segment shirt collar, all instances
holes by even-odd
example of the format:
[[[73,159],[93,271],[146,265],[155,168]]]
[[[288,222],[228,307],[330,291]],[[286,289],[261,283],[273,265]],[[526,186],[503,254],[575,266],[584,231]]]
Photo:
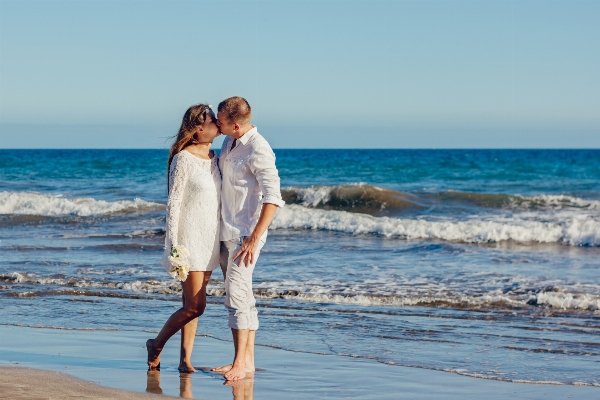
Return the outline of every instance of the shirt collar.
[[[238,139],[237,139],[240,144],[246,145],[251,138],[257,133],[257,127],[255,126],[253,126],[253,128],[247,132],[241,137]]]

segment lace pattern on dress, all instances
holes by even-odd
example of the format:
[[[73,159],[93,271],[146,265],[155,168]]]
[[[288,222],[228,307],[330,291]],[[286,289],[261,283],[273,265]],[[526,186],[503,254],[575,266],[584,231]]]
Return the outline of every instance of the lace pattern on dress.
[[[189,167],[186,157],[181,157],[181,152],[173,157],[169,174],[169,193],[166,213],[168,236],[170,240],[170,248],[179,245],[177,236],[178,230],[178,224],[181,208]]]
[[[183,150],[173,157],[169,173],[169,194],[166,213],[166,223],[165,252],[161,263],[166,266],[168,262],[168,253],[173,246],[184,246],[190,253],[190,271],[212,270],[218,266],[219,246],[220,215],[219,211],[220,205],[221,176],[216,155],[210,160],[201,159],[185,150]]]

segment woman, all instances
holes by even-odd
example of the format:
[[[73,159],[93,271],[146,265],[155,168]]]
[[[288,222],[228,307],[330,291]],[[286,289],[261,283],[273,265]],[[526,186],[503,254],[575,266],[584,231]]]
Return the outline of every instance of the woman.
[[[188,251],[189,273],[186,279],[182,282],[183,296],[183,307],[171,315],[155,339],[150,339],[146,342],[149,370],[160,369],[160,354],[165,344],[177,331],[182,330],[179,372],[194,372],[191,359],[198,318],[204,311],[206,304],[206,287],[212,272],[219,264],[219,214],[221,178],[216,155],[210,149],[213,140],[220,134],[213,111],[205,104],[191,106],[185,114],[174,144],[171,146],[168,165],[168,183],[167,224],[164,255],[161,263],[170,271],[172,266],[169,257],[173,248],[184,248]]]

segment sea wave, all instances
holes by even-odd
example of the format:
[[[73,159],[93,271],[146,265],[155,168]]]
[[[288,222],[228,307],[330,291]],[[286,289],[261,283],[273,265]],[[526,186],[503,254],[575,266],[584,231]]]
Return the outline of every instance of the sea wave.
[[[67,239],[92,238],[146,238],[163,237],[165,234],[165,228],[155,228],[151,229],[140,229],[128,232],[124,232],[120,233],[116,232],[97,233],[85,234],[76,234],[68,233],[61,236],[62,238]],[[164,225],[164,220],[158,221],[151,221],[146,221],[151,223]]]
[[[287,203],[301,205],[308,208],[314,208],[362,213],[378,216],[406,210],[416,210],[436,206],[460,205],[470,207],[474,206],[495,209],[520,210],[538,210],[555,211],[559,210],[590,211],[600,211],[600,201],[580,198],[566,195],[539,195],[531,196],[453,191],[453,190],[436,193],[406,193],[368,184],[360,184],[327,186],[321,185],[306,187],[288,187],[282,189],[282,196]]]
[[[29,273],[14,272],[10,274],[0,274],[0,282],[19,284],[42,285],[50,285],[63,286],[75,288],[116,289],[120,289],[138,293],[153,294],[161,294],[168,295],[181,293],[181,287],[180,283],[174,280],[162,281],[150,279],[146,280],[122,281],[100,281],[89,278],[75,277],[44,277]]]
[[[548,194],[529,196],[519,195],[497,194],[468,192],[452,191],[446,191],[431,195],[429,193],[426,197],[436,197],[443,201],[451,201],[471,203],[481,207],[496,208],[502,208],[510,210],[524,211],[528,210],[555,211],[567,210],[578,211],[596,211],[600,210],[600,200],[585,199],[567,195],[552,195]]]
[[[375,288],[351,293],[341,291],[334,285],[313,284],[307,289],[291,282],[281,283],[259,283],[255,285],[254,293],[257,298],[268,299],[281,299],[315,303],[323,303],[366,306],[420,306],[465,309],[493,308],[498,309],[519,309],[531,307],[538,307],[569,312],[578,312],[585,311],[597,313],[600,309],[600,297],[597,293],[597,287],[589,287],[587,291],[575,291],[573,287],[531,287],[525,292],[505,292],[495,289],[473,293],[468,290],[437,290],[430,294],[415,291],[400,293],[396,290],[390,290],[390,294],[379,294]],[[139,298],[139,294],[156,295],[181,295],[181,284],[174,280],[159,280],[155,279],[124,281],[110,281],[79,277],[42,277],[31,273],[15,272],[8,274],[0,274],[0,282],[11,284],[19,284],[69,287],[68,291],[44,290],[40,291],[28,289],[23,292],[13,292],[11,296],[24,297],[32,297],[40,295],[86,295],[86,292],[79,291],[73,292],[74,289],[92,289],[88,296],[128,297]],[[207,292],[208,296],[224,296],[225,292],[221,281],[216,280],[208,285]],[[110,290],[104,293],[98,290]],[[112,292],[116,289],[123,292]]]
[[[377,217],[340,211],[312,209],[298,205],[290,205],[277,211],[276,217],[271,225],[272,229],[303,229],[336,231],[352,234],[376,234],[388,237],[396,237],[406,239],[436,239],[450,241],[473,243],[488,243],[504,241],[551,243],[558,243],[574,246],[600,246],[600,222],[587,215],[574,215],[570,214],[562,219],[551,222],[516,217],[490,217],[487,221],[478,216],[464,221],[446,220],[405,219],[385,217]]]
[[[597,312],[600,308],[600,296],[589,294],[563,293],[536,293],[526,300],[518,300],[506,295],[488,294],[477,296],[470,296],[457,294],[442,296],[393,296],[371,295],[350,295],[319,293],[302,293],[291,290],[279,292],[273,291],[263,291],[257,290],[256,296],[262,298],[281,298],[320,303],[327,303],[370,306],[422,306],[469,309],[494,307],[499,309],[514,308],[522,308],[527,305],[549,307],[553,309],[567,311],[590,311]]]
[[[321,186],[282,188],[282,196],[286,203],[302,205],[306,207],[339,210],[377,215],[389,211],[424,208],[423,204],[419,204],[419,199],[412,195],[381,187],[363,184],[353,185]]]
[[[30,192],[0,192],[0,214],[19,215],[56,216],[70,215],[83,216],[89,216],[113,214],[120,214],[149,211],[153,210],[164,209],[164,205],[157,203],[145,201],[137,197],[133,201],[125,200],[121,200],[112,202],[90,198],[67,198],[60,195],[49,195]]]

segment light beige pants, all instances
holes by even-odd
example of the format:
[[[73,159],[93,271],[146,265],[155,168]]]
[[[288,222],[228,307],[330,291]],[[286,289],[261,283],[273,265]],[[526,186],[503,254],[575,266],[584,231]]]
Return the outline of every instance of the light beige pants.
[[[257,330],[259,326],[256,304],[252,289],[252,274],[257,260],[264,243],[261,241],[254,258],[254,264],[247,266],[238,264],[239,258],[235,263],[232,258],[242,245],[242,241],[246,237],[242,237],[226,241],[222,241],[220,247],[220,264],[224,277],[226,296],[224,304],[228,311],[229,316],[228,327],[239,330],[244,329]]]

